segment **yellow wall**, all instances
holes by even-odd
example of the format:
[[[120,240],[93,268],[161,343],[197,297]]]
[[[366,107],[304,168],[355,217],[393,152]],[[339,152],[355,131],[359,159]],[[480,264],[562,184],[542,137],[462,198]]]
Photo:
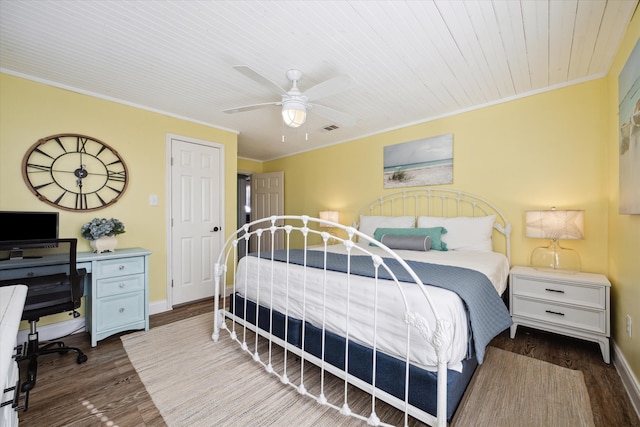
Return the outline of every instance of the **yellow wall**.
[[[636,16],[606,78],[584,83],[346,143],[265,163],[236,158],[237,136],[231,133],[158,114],[0,74],[0,209],[52,210],[29,193],[21,177],[20,164],[26,149],[39,138],[56,133],[75,132],[90,135],[107,142],[121,153],[129,168],[131,183],[124,196],[115,205],[95,213],[72,213],[61,211],[61,235],[79,236],[80,225],[96,216],[117,217],[125,222],[128,232],[120,237],[120,246],[143,246],[153,251],[151,262],[151,301],[165,300],[166,268],[165,142],[167,132],[225,144],[226,159],[225,222],[227,231],[235,229],[236,170],[254,173],[285,170],[285,213],[290,214],[314,214],[327,208],[340,210],[342,223],[349,225],[360,207],[383,192],[382,175],[383,146],[448,133],[454,133],[454,183],[448,187],[467,191],[483,196],[501,208],[513,225],[512,264],[526,264],[531,250],[543,242],[523,237],[523,211],[551,207],[585,209],[586,240],[563,243],[580,251],[584,271],[606,273],[612,282],[613,316],[613,337],[636,376],[640,378],[640,215],[618,215],[617,77],[640,34],[640,18]],[[634,318],[635,334],[633,340],[626,337],[624,317],[628,313]],[[150,194],[160,195],[160,206],[151,208],[147,202]],[[81,250],[89,250],[88,242],[80,240]]]
[[[263,169],[263,163],[258,161],[241,158],[237,158],[237,167],[238,173],[262,173]]]
[[[640,215],[618,215],[618,103],[617,80],[620,71],[640,35],[640,16],[635,16],[609,74],[604,78],[457,115],[346,143],[265,163],[264,172],[285,171],[285,214],[315,214],[324,209],[340,210],[342,224],[351,224],[359,208],[385,191],[382,182],[383,146],[453,132],[454,148],[454,183],[448,187],[477,194],[495,203],[512,223],[512,265],[526,265],[531,251],[543,242],[524,237],[523,212],[529,209],[542,209],[551,207],[585,209],[585,239],[581,241],[562,241],[563,245],[578,250],[581,256],[583,271],[606,274],[612,283],[612,337],[638,379],[640,372]],[[626,336],[625,314],[633,317],[635,331],[632,340]]]
[[[150,261],[150,302],[166,300],[166,167],[166,138],[169,133],[225,144],[225,229],[235,230],[237,150],[237,134],[108,101],[60,89],[0,73],[0,210],[54,210],[56,209],[38,200],[28,189],[21,176],[22,158],[29,147],[40,138],[58,133],[81,133],[102,140],[118,151],[124,159],[128,167],[130,179],[128,188],[118,202],[102,210],[84,213],[60,211],[60,236],[78,237],[79,251],[91,250],[89,243],[80,236],[80,226],[94,217],[115,217],[124,222],[127,232],[118,237],[120,247],[145,247],[153,252]],[[148,204],[151,193],[159,196],[159,206],[153,207]],[[59,318],[68,321],[68,315]]]
[[[608,213],[609,218],[608,253],[608,276],[612,284],[612,334],[623,355],[635,374],[636,379],[640,379],[640,215],[618,215],[619,150],[618,100],[618,76],[633,48],[640,38],[640,15],[637,13],[630,26],[607,77],[607,116],[607,131],[605,135],[608,159],[608,194],[609,198]],[[626,314],[631,315],[633,320],[633,338],[629,338],[626,333]]]
[[[290,214],[313,214],[328,208],[340,211],[342,224],[351,224],[359,208],[383,192],[383,147],[411,140],[453,132],[454,158],[454,183],[448,187],[477,194],[493,202],[502,210],[513,225],[512,244],[512,264],[527,264],[531,250],[548,242],[524,237],[523,216],[526,209],[573,208],[585,210],[585,240],[562,242],[567,246],[579,250],[583,264],[583,270],[593,272],[607,272],[607,177],[606,148],[603,143],[604,127],[604,80],[601,79],[450,117],[314,151],[272,161],[265,164],[265,171],[285,170],[285,213]]]

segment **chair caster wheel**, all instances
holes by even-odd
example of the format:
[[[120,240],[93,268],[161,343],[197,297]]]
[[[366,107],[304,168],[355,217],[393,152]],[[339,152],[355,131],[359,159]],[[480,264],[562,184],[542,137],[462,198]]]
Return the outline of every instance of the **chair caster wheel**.
[[[81,364],[87,361],[88,359],[88,357],[84,354],[79,354],[77,358],[77,363],[80,364]]]

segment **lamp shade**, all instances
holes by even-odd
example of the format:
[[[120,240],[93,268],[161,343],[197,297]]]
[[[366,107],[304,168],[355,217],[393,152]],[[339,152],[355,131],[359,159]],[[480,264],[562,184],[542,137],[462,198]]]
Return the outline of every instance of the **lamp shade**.
[[[554,240],[576,240],[584,238],[584,210],[560,210],[552,209],[550,210],[534,210],[525,212],[526,232],[526,237],[531,238],[546,238]]]
[[[320,219],[337,223],[339,223],[339,212],[337,211],[325,210],[327,211],[320,211],[319,214]],[[324,227],[328,228],[332,226],[325,223],[320,223],[320,227]]]
[[[282,110],[282,114],[283,120],[286,125],[290,127],[296,128],[300,126],[305,123],[307,114],[306,110],[306,106],[304,103],[294,100],[289,100],[283,104]]]

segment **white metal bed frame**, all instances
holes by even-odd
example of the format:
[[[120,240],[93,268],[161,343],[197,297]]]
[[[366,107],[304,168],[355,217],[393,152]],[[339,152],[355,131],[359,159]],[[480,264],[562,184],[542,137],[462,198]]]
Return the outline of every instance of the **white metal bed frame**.
[[[398,215],[461,216],[475,216],[496,215],[495,231],[505,239],[506,255],[509,259],[511,226],[502,213],[488,201],[468,193],[444,189],[428,188],[427,189],[402,191],[381,196],[360,211],[353,228],[307,216],[275,216],[248,223],[229,237],[215,265],[215,304],[213,341],[218,341],[220,329],[227,330],[231,338],[258,363],[282,382],[294,388],[297,392],[314,398],[318,403],[329,406],[341,413],[365,420],[370,425],[388,425],[381,421],[376,413],[376,399],[389,403],[404,412],[404,426],[408,425],[410,415],[432,426],[445,427],[447,422],[447,362],[445,352],[451,342],[450,324],[440,318],[427,288],[404,260],[392,250],[356,229],[360,215]],[[244,247],[249,248],[249,239],[257,239],[259,249],[261,240],[264,236],[273,248],[276,233],[284,233],[285,247],[293,249],[291,240],[302,239],[302,244],[297,248],[307,250],[311,236],[319,236],[326,250],[328,242],[339,242],[345,246],[349,257],[355,255],[370,255],[377,271],[384,269],[390,273],[392,280],[375,279],[375,288],[382,286],[396,286],[404,299],[404,319],[406,324],[407,350],[404,360],[406,369],[404,401],[375,387],[376,381],[375,374],[376,358],[373,357],[373,378],[372,385],[347,372],[347,367],[340,369],[317,357],[288,342],[272,334],[273,310],[270,310],[270,328],[267,332],[220,306],[220,294],[232,287],[232,296],[236,291],[235,267],[239,261],[238,244],[243,240],[247,243]],[[436,417],[409,404],[409,340],[412,332],[420,335],[432,345],[437,355],[437,412]],[[340,406],[327,402],[323,387],[316,396],[305,388],[303,371],[305,360],[320,368],[321,382],[323,386],[325,373],[330,373],[344,381],[344,403]],[[419,286],[425,300],[417,302],[407,299],[396,277],[386,264],[385,259],[370,252],[369,243],[381,248],[389,258],[397,261]],[[271,364],[272,343],[284,348],[285,356],[289,352],[300,357],[300,384],[290,383],[286,361],[281,368]],[[347,384],[351,384],[371,394],[371,412],[368,417],[350,412]],[[429,325],[412,307],[416,304],[424,305],[426,301],[437,320],[435,331]],[[258,351],[258,335],[268,340],[268,354],[263,361]],[[246,341],[246,329],[256,332],[253,350]],[[340,231],[336,235],[315,229],[322,224]],[[371,346],[374,356],[377,350],[375,339]],[[345,278],[347,288],[351,279],[348,272]],[[286,285],[304,287],[306,283]],[[324,356],[324,332],[321,352]],[[226,318],[231,319],[231,328],[227,325]],[[256,306],[256,323],[258,323],[258,306]],[[347,351],[349,341],[347,332]],[[273,262],[266,258],[264,262]]]
[[[473,194],[461,191],[434,187],[422,188],[395,192],[382,195],[370,202],[357,213],[353,225],[357,230],[361,215],[378,215],[401,216],[405,215],[426,216],[451,217],[465,216],[474,217],[496,215],[494,239],[494,251],[496,247],[495,239],[501,237],[504,241],[503,251],[510,263],[510,237],[512,226],[497,207],[485,199]]]

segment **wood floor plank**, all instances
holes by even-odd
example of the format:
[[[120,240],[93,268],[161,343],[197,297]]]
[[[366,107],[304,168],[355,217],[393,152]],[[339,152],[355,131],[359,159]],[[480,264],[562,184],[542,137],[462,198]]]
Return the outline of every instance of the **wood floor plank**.
[[[50,355],[40,358],[37,385],[31,393],[28,411],[19,414],[21,426],[45,427],[68,426],[81,427],[110,425],[124,427],[162,426],[166,425],[129,360],[118,335],[100,341],[95,349],[91,347],[89,334],[83,333],[64,338],[65,344],[81,348],[90,359],[84,364],[78,366],[72,353],[64,356]],[[597,344],[526,328],[520,326],[515,339],[510,339],[507,330],[489,344],[498,348],[549,362],[561,366],[582,371],[589,393],[595,425],[603,427],[616,426],[640,427],[640,422],[632,407],[616,369],[604,363]],[[212,301],[201,301],[176,308],[171,311],[151,316],[150,327],[155,327],[213,311]]]

